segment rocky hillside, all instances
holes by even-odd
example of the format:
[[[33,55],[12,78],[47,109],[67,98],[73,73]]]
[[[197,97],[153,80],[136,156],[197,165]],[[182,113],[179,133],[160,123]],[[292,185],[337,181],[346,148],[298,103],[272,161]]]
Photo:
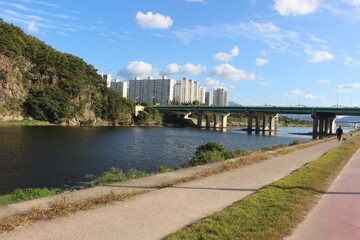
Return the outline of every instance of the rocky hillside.
[[[133,103],[123,98],[115,91],[108,89],[96,69],[79,58],[75,56],[57,51],[36,38],[25,34],[20,28],[4,22],[0,18],[0,121],[15,119],[31,118],[59,124],[78,124],[100,120],[104,120],[119,124],[128,124],[132,122]]]

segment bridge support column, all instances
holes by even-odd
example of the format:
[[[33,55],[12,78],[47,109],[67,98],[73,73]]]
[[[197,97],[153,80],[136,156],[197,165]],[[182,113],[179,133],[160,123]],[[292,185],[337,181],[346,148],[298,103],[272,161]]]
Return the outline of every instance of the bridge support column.
[[[336,117],[334,118],[330,118],[329,125],[329,134],[334,134],[335,132],[335,125],[336,125],[335,121]]]
[[[211,125],[210,127],[210,116],[206,114],[205,116],[206,124],[206,129],[210,129]]]
[[[248,120],[247,129],[248,131],[252,131],[253,121],[253,114],[249,114],[248,116]]]
[[[198,112],[197,115],[198,113],[197,120],[197,126],[198,128],[202,128],[202,120],[203,116],[202,113]]]
[[[220,119],[221,115],[215,114],[214,115],[214,128],[216,128],[220,127]]]
[[[226,128],[227,126],[227,117],[231,114],[229,113],[223,113],[219,114],[214,114],[214,128]]]
[[[278,124],[278,116],[277,114],[275,115],[264,115],[263,118],[263,131],[276,131]]]
[[[318,133],[318,125],[319,121],[318,116],[317,114],[312,114],[311,116],[313,119],[313,135],[319,134]]]
[[[324,134],[324,119],[319,119],[319,133],[320,135]]]
[[[231,113],[228,113],[222,116],[222,128],[227,128],[227,119],[230,114]]]
[[[277,114],[274,116],[270,116],[270,131],[276,131],[278,126],[278,116]]]
[[[268,115],[264,115],[263,118],[263,125],[262,130],[264,131],[268,131],[269,129],[269,116]]]
[[[260,120],[261,116],[257,115],[256,117],[255,115],[255,128],[256,132],[259,132],[260,130]]]

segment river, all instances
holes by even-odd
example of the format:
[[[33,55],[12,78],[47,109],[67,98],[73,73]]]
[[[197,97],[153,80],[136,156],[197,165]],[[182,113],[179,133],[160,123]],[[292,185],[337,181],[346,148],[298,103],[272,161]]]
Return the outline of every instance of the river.
[[[17,188],[42,187],[58,188],[77,185],[82,182],[87,180],[85,176],[89,174],[98,175],[112,167],[118,167],[125,171],[132,168],[148,172],[156,171],[159,166],[177,167],[188,161],[199,145],[209,141],[213,141],[223,144],[226,148],[255,149],[278,144],[289,144],[295,139],[306,141],[310,140],[312,136],[302,135],[294,135],[290,133],[305,133],[310,132],[311,128],[280,128],[276,136],[268,136],[252,134],[248,134],[238,128],[229,128],[226,132],[188,128],[147,127],[75,127],[33,126],[0,126],[0,194],[5,194]]]

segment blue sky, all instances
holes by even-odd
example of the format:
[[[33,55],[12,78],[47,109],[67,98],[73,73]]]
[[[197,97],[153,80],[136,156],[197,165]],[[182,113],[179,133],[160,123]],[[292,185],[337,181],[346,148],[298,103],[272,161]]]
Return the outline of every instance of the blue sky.
[[[78,56],[94,66],[101,73],[111,73],[113,77],[122,79],[126,81],[135,77],[160,76],[165,75],[174,79],[187,77],[200,82],[210,90],[220,87],[227,88],[229,92],[229,100],[245,105],[291,105],[330,106],[338,104],[345,106],[360,106],[360,0],[117,0],[104,0],[100,1],[88,0],[51,0],[0,0],[0,17],[6,21],[22,28],[29,34],[35,36],[58,50]]]

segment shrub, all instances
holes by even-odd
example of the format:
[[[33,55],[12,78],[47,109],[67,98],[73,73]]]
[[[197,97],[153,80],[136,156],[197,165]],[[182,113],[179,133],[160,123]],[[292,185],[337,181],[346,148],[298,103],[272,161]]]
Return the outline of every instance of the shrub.
[[[197,149],[197,152],[196,150],[195,155],[202,152],[213,151],[217,151],[222,152],[226,150],[223,145],[213,142],[208,142],[204,144],[199,146]]]
[[[246,151],[245,151],[238,149],[232,151],[230,150],[226,150],[225,147],[220,144],[213,142],[207,142],[206,144],[200,145],[194,155],[190,160],[190,161],[183,165],[183,167],[188,167],[206,164],[224,160],[227,159],[238,157],[246,154]]]

